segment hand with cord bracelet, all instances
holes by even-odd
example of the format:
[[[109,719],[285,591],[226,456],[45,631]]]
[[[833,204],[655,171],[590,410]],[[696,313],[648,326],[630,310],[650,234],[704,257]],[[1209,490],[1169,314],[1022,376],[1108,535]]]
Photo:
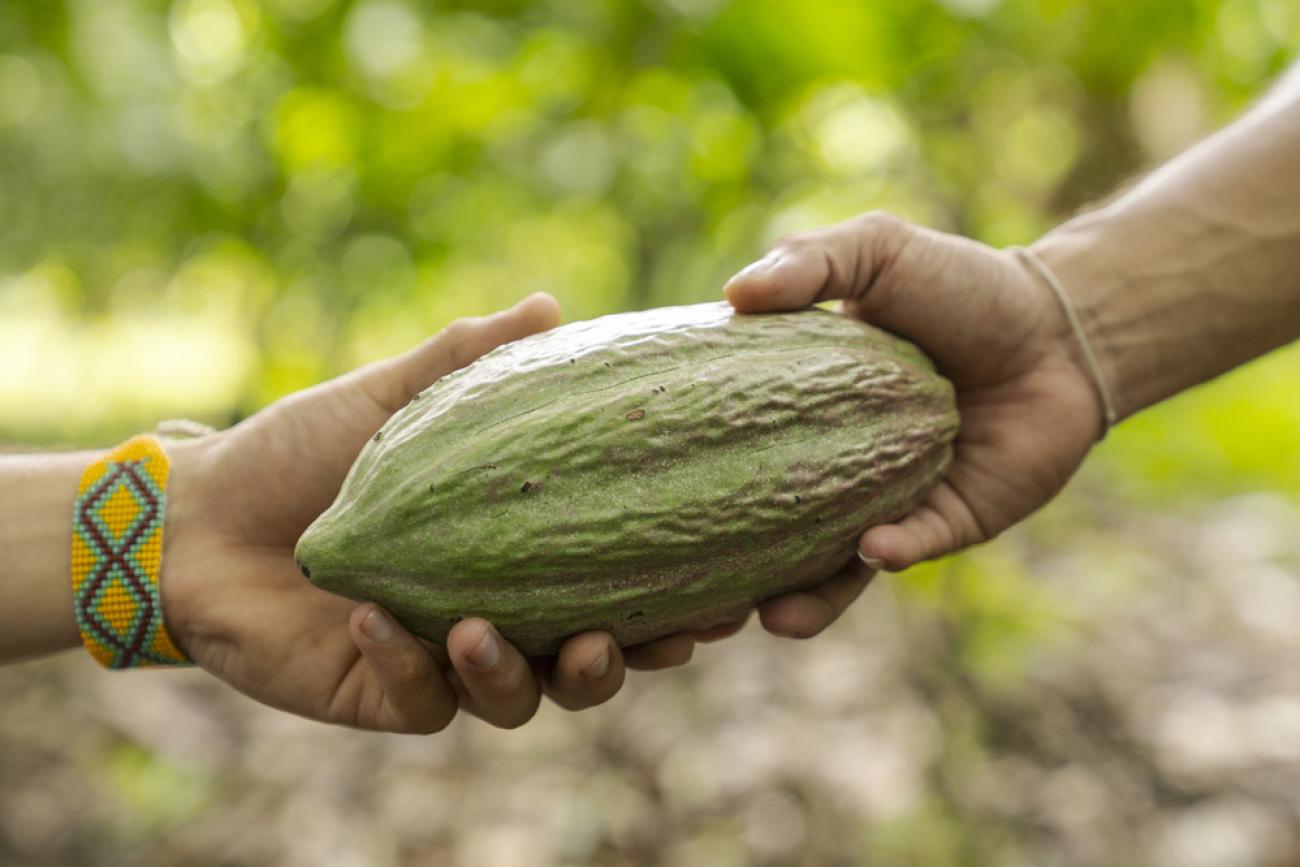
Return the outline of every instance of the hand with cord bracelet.
[[[1110,424],[1300,337],[1300,67],[1296,67],[1260,102],[1232,125],[1201,142],[1105,205],[1060,225],[1026,249],[999,250],[963,237],[926,229],[879,212],[788,237],[729,281],[724,294],[737,309],[748,312],[797,308],[820,301],[841,298],[843,314],[861,318],[918,343],[957,387],[961,423],[951,470],[920,508],[895,523],[863,529],[858,552],[868,567],[897,570],[986,541],[1031,514],[1059,492]],[[826,616],[800,624],[809,635],[828,623]],[[853,597],[863,581],[838,587],[839,597]]]

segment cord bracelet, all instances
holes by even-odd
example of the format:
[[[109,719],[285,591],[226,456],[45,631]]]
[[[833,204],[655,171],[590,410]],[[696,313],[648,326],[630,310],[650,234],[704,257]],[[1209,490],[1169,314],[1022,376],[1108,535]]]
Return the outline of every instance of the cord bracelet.
[[[1102,373],[1099,361],[1071,300],[1063,285],[1051,269],[1037,255],[1027,248],[1016,246],[1008,249],[1036,272],[1039,276],[1054,292],[1081,347],[1103,409],[1102,429],[1100,439],[1104,438],[1109,429],[1118,423],[1118,416],[1110,389]]]

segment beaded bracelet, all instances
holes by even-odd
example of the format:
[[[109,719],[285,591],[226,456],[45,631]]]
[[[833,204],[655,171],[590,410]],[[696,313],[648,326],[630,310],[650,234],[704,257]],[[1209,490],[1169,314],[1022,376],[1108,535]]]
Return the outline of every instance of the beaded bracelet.
[[[73,512],[72,555],[72,580],[75,614],[85,648],[103,665],[110,669],[191,664],[189,659],[176,645],[165,627],[159,585],[166,489],[171,464],[156,436],[142,435],[128,440],[89,465],[82,476]]]

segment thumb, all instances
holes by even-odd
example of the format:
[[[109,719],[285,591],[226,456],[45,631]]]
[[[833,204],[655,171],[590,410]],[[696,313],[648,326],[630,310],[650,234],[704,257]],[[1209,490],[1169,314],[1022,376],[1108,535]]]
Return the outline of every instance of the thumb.
[[[782,238],[763,258],[746,267],[730,279],[724,288],[725,297],[740,312],[751,312],[797,309],[829,299],[856,299],[866,294],[901,245],[908,225],[885,212],[871,212],[834,225]]]
[[[723,289],[727,298],[740,313],[795,309],[824,300],[843,299],[844,312],[909,340],[920,346],[959,385],[976,386],[1005,377],[1008,363],[1013,362],[1046,321],[1060,316],[1055,300],[1035,285],[1012,256],[970,239],[916,226],[882,212],[872,212],[843,222],[780,240],[767,256],[735,275]]]
[[[547,293],[535,293],[508,309],[482,317],[469,317],[456,320],[419,345],[398,356],[376,363],[363,370],[363,381],[375,398],[393,413],[418,393],[443,376],[470,363],[498,346],[555,327],[561,320],[559,304]]]

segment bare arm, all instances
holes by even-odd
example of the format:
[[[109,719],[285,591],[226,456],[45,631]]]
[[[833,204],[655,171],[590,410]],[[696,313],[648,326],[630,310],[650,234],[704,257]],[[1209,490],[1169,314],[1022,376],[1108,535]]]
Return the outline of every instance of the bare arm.
[[[82,470],[94,457],[85,453],[61,455],[19,455],[0,458],[0,662],[40,655],[77,646],[81,643],[73,613],[70,573],[70,545],[68,537],[74,499]]]
[[[1300,337],[1300,71],[1300,66],[1240,120],[1168,163],[1108,205],[1065,223],[1032,247],[1057,274],[1073,298],[1097,350],[1121,418]]]
[[[74,613],[71,584],[71,534],[73,505],[82,473],[101,453],[87,452],[0,456],[0,664],[82,646]],[[210,447],[206,442],[168,442],[165,449],[172,463],[167,493],[162,579],[175,569],[176,547],[185,543],[196,523],[201,523],[208,493],[202,489],[203,475],[199,470]]]

